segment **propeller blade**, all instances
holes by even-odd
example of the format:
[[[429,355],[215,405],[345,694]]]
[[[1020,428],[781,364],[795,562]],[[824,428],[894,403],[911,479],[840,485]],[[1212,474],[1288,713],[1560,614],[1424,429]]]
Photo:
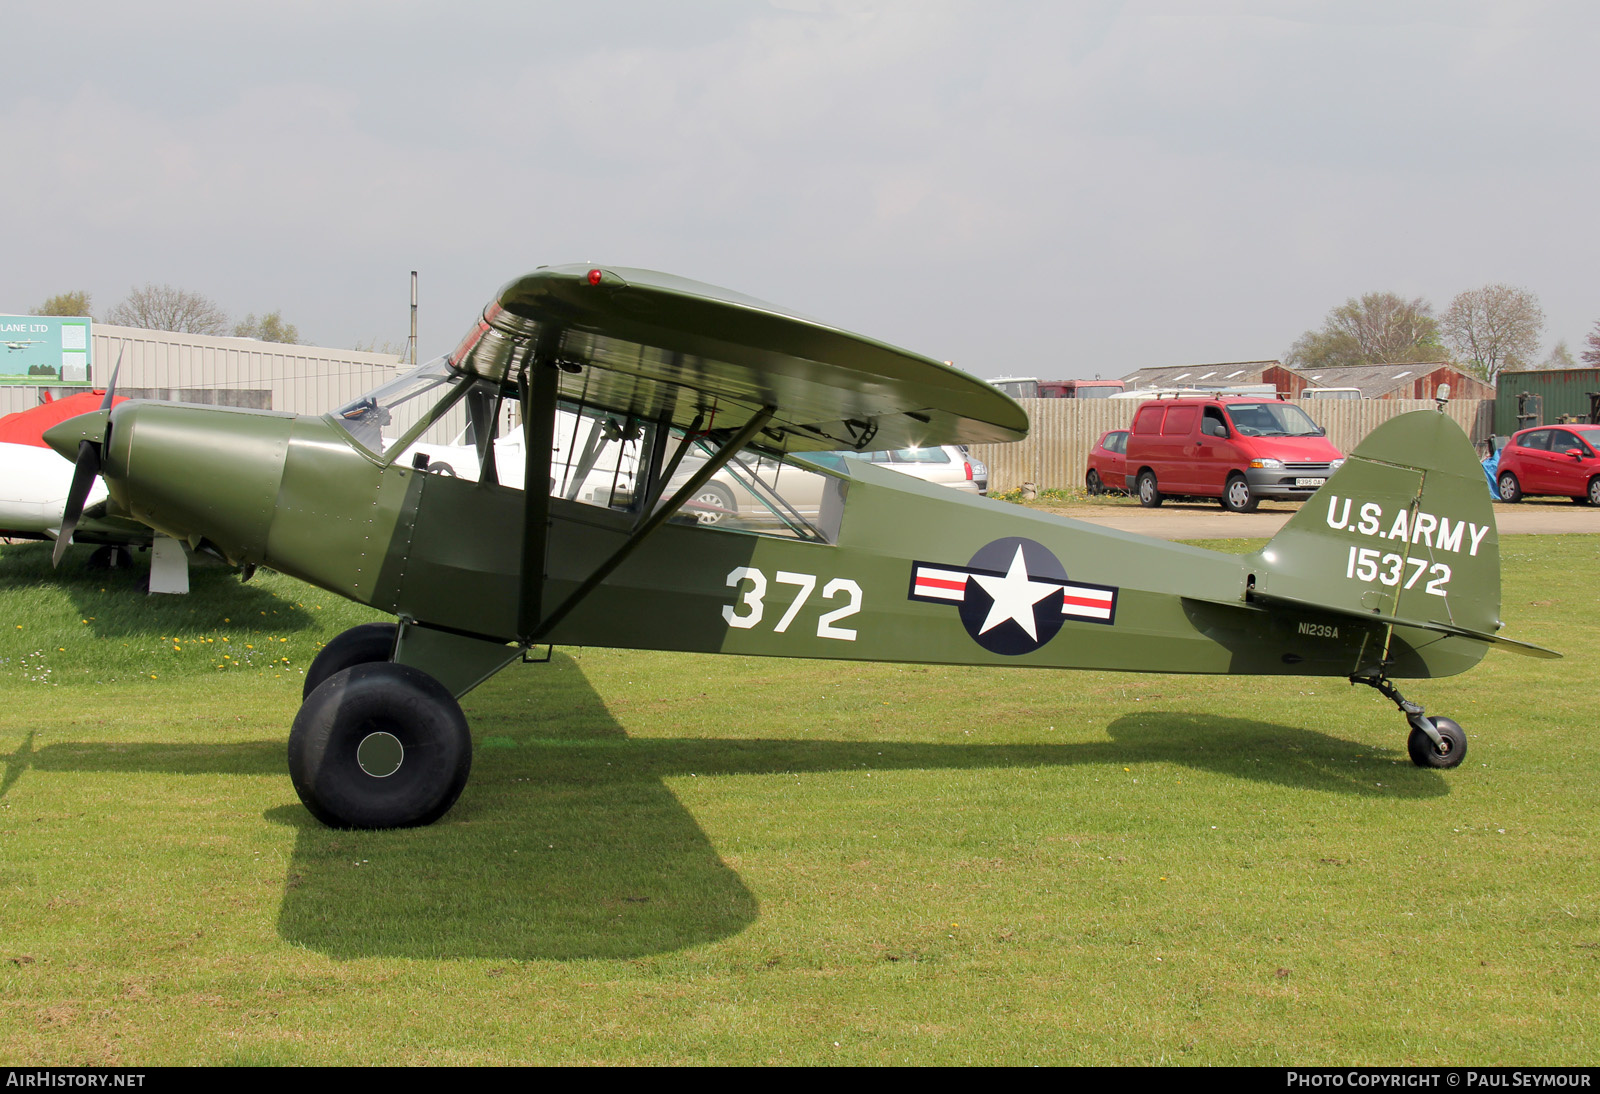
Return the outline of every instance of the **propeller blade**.
[[[111,408],[122,358],[126,348],[126,342],[119,351],[118,357],[114,365],[113,374],[106,390],[100,409],[107,410]]]
[[[71,541],[72,536],[82,513],[85,501],[100,470],[99,452],[92,442],[85,440],[80,443],[74,474],[64,506],[62,524],[52,552],[52,564],[57,567]]]

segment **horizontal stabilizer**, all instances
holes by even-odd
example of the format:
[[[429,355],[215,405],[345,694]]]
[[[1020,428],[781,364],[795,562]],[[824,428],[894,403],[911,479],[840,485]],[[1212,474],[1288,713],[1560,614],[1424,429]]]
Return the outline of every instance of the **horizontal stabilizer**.
[[[1558,652],[1532,644],[1435,620],[1425,620],[1397,617],[1343,607],[1332,606],[1290,597],[1257,593],[1252,593],[1252,599],[1269,606],[1276,605],[1334,615],[1370,623],[1374,621],[1397,626],[1419,629],[1484,642],[1513,653],[1544,659],[1560,659],[1563,655]]]

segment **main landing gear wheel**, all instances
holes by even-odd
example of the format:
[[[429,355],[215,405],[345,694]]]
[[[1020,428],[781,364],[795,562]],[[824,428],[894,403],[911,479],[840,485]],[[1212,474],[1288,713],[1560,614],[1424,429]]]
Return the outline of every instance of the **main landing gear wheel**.
[[[1426,768],[1447,769],[1459,766],[1465,757],[1467,749],[1466,735],[1462,727],[1451,718],[1440,716],[1428,718],[1421,705],[1405,699],[1385,676],[1381,667],[1349,676],[1350,683],[1370,686],[1395,703],[1412,727],[1407,742],[1409,756],[1415,765]]]
[[[1254,511],[1259,503],[1259,498],[1254,495],[1245,476],[1235,473],[1227,479],[1221,500],[1222,506],[1230,512],[1245,513]]]
[[[1521,501],[1522,495],[1520,485],[1515,475],[1511,471],[1503,472],[1498,478],[1497,487],[1503,502],[1514,503]]]
[[[444,686],[419,668],[384,662],[359,665],[335,673],[314,690],[295,718],[288,745],[289,768],[295,790],[309,811],[324,824],[337,828],[384,829],[428,825],[449,811],[466,785],[471,765],[471,740],[466,720],[456,700]]]
[[[1137,481],[1138,496],[1141,506],[1152,508],[1159,507],[1164,499],[1158,488],[1155,476],[1151,471],[1144,471],[1139,474]]]
[[[1467,750],[1466,735],[1458,723],[1448,717],[1436,716],[1430,720],[1442,739],[1436,745],[1421,728],[1413,728],[1408,738],[1407,747],[1412,762],[1419,767],[1445,769],[1456,767],[1463,761]]]
[[[391,661],[396,644],[398,629],[397,623],[374,622],[356,626],[339,634],[318,653],[307,670],[303,686],[303,699],[308,698],[320,684],[339,671],[362,664]]]

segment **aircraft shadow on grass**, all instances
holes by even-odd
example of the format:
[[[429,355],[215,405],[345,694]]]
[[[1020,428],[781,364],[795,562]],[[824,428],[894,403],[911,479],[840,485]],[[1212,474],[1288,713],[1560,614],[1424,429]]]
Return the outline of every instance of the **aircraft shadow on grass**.
[[[186,595],[148,595],[148,555],[136,554],[132,565],[115,569],[90,569],[88,547],[74,547],[60,570],[53,569],[47,542],[4,545],[4,565],[0,567],[0,594],[43,587],[57,588],[66,594],[96,637],[142,637],[217,629],[226,617],[240,625],[269,615],[273,629],[288,634],[315,626],[313,614],[257,585],[241,583],[236,570],[197,554],[190,565],[190,593]],[[107,595],[115,596],[117,610],[107,614]],[[198,619],[197,611],[212,611],[216,619]]]
[[[736,934],[757,917],[759,904],[664,781],[670,777],[938,769],[950,770],[1170,763],[1297,789],[1365,796],[1432,797],[1449,792],[1440,773],[1393,764],[1393,753],[1302,729],[1237,718],[1150,711],[1112,721],[1108,741],[1058,745],[932,744],[919,742],[749,739],[629,739],[571,661],[534,694],[503,677],[474,698],[480,731],[473,783],[453,813],[431,827],[385,832],[334,831],[321,826],[297,803],[267,810],[267,820],[294,828],[296,839],[277,925],[283,938],[335,957],[543,959],[626,958],[669,952]],[[66,743],[37,748],[32,734],[4,761],[0,794],[10,791],[26,771],[281,775],[285,745],[277,740],[211,745]]]

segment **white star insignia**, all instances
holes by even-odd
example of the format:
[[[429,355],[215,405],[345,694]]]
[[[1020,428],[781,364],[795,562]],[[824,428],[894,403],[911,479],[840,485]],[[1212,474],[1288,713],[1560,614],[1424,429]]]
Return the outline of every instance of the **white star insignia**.
[[[1006,575],[1002,577],[972,574],[971,579],[977,582],[994,601],[979,633],[986,633],[1007,620],[1013,620],[1037,643],[1038,637],[1033,608],[1035,604],[1063,588],[1060,583],[1039,582],[1030,578],[1027,572],[1022,549],[1019,545]]]

